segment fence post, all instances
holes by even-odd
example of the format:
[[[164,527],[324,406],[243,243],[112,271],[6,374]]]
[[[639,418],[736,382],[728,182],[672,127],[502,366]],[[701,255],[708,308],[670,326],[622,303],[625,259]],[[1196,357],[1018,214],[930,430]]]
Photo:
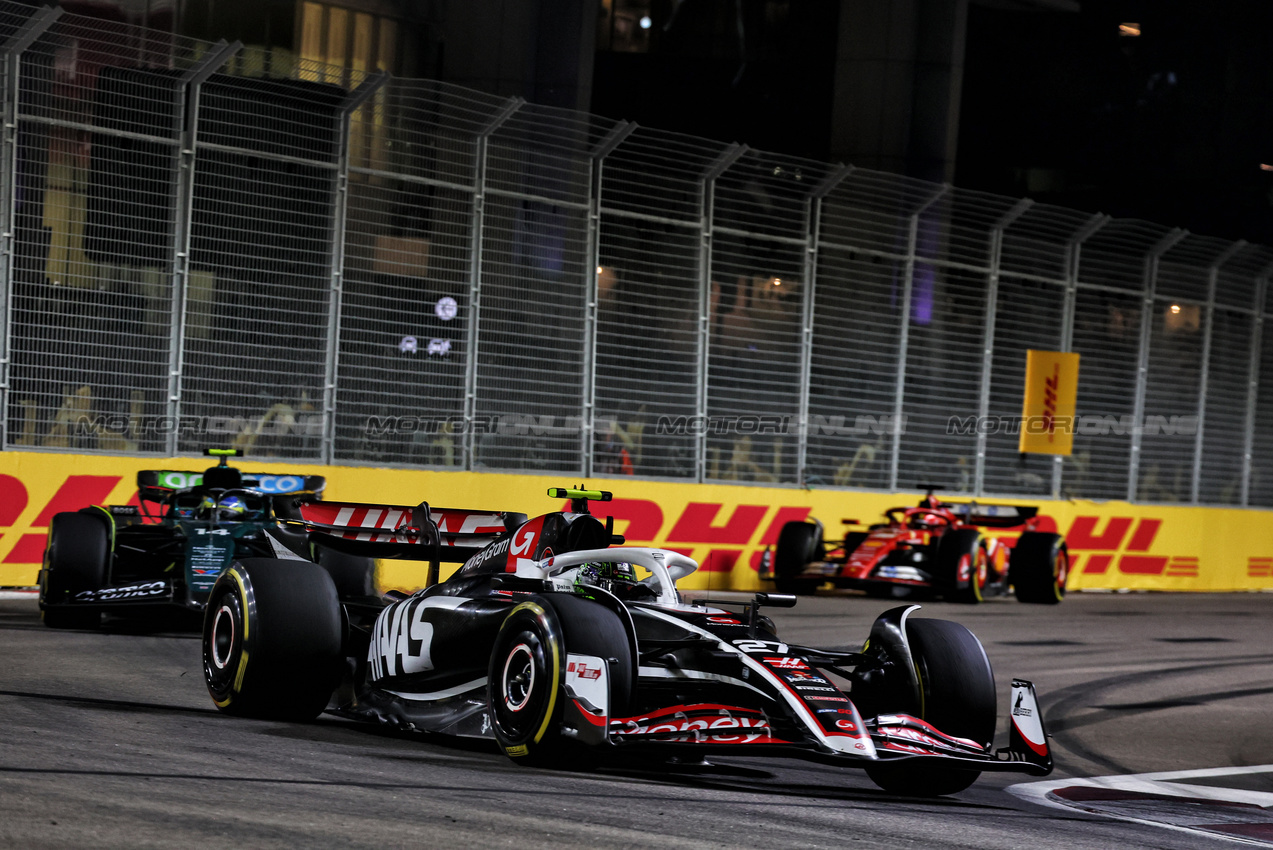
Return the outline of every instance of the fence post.
[[[1144,412],[1146,399],[1150,346],[1152,334],[1152,320],[1159,261],[1164,254],[1189,234],[1187,230],[1177,228],[1166,234],[1150,250],[1145,259],[1144,276],[1138,355],[1127,488],[1127,501],[1135,501],[1137,495]]]
[[[904,275],[898,341],[898,359],[895,378],[895,392],[889,485],[890,489],[896,491],[899,485],[900,457],[904,403],[906,364],[908,353],[909,321],[913,288],[913,279],[917,248],[919,217],[950,190],[949,184],[940,184],[920,205],[910,216],[906,256],[904,264]]]
[[[466,332],[467,342],[465,369],[464,422],[465,432],[463,436],[464,470],[473,470],[474,464],[478,345],[481,284],[483,235],[485,212],[485,193],[489,137],[527,102],[521,97],[514,97],[507,100],[479,131],[476,138],[475,173],[471,229],[469,310]]]
[[[179,450],[182,383],[191,243],[192,239],[191,228],[194,192],[199,107],[202,85],[236,53],[243,47],[240,42],[227,43],[223,40],[217,44],[194,65],[183,73],[179,80],[180,92],[173,117],[179,140],[176,156],[176,194],[173,219],[173,250],[169,362],[165,422],[166,428],[165,449],[167,456],[176,456]]]
[[[35,11],[0,48],[4,55],[3,121],[0,139],[0,397],[0,450],[9,446],[11,346],[11,320],[14,276],[16,267],[16,215],[18,167],[18,128],[22,54],[64,14],[61,7],[43,7]]]
[[[333,219],[331,241],[331,259],[325,346],[321,444],[320,451],[322,462],[329,465],[334,462],[335,453],[340,331],[343,300],[343,276],[348,209],[349,145],[352,113],[362,106],[388,81],[389,75],[383,71],[378,71],[365,77],[360,84],[346,95],[339,108],[339,144],[337,168],[332,197]]]
[[[976,450],[973,493],[978,496],[982,495],[984,488],[985,465],[988,435],[980,423],[985,422],[989,413],[995,330],[997,318],[997,303],[1003,238],[1004,232],[1035,203],[1029,199],[1021,199],[995,223],[991,233],[986,310],[983,337],[983,355],[981,379],[979,391],[978,427],[976,433]]]
[[[810,195],[807,210],[808,218],[804,270],[804,289],[802,301],[800,382],[799,387],[796,480],[797,486],[806,487],[806,473],[810,423],[809,413],[812,373],[811,364],[813,348],[814,313],[816,301],[816,283],[823,200],[854,170],[853,166],[842,164],[829,173]]]
[[[1070,352],[1073,345],[1073,333],[1077,301],[1077,293],[1081,254],[1081,250],[1083,243],[1112,219],[1108,215],[1095,214],[1082,225],[1072,238],[1067,247],[1064,299],[1060,340],[1060,351]],[[1056,455],[1053,460],[1051,498],[1060,499],[1064,456]]]
[[[712,274],[712,244],[714,223],[715,181],[748,151],[745,145],[734,143],[721,152],[701,178],[700,197],[700,280],[697,346],[698,350],[698,370],[696,399],[695,460],[696,466],[695,482],[701,483],[705,480],[707,465],[708,370],[710,357],[710,305]]]
[[[584,332],[584,393],[581,426],[581,449],[583,478],[591,478],[593,474],[595,417],[597,318],[599,296],[600,232],[601,201],[604,161],[638,126],[634,123],[619,121],[589,152],[591,167],[588,230],[590,264],[587,272],[589,283],[587,290]]]
[[[1214,260],[1208,270],[1208,285],[1203,332],[1203,338],[1199,377],[1199,387],[1197,413],[1198,417],[1194,452],[1191,487],[1191,503],[1197,505],[1200,500],[1203,444],[1211,349],[1213,337],[1213,320],[1219,269],[1249,244],[1244,240],[1239,240],[1231,245]]]
[[[1254,294],[1254,318],[1251,339],[1251,349],[1248,367],[1248,378],[1240,504],[1243,508],[1250,505],[1250,488],[1254,451],[1254,439],[1261,372],[1265,299],[1267,295],[1270,275],[1273,275],[1273,264],[1269,264],[1257,276]]]

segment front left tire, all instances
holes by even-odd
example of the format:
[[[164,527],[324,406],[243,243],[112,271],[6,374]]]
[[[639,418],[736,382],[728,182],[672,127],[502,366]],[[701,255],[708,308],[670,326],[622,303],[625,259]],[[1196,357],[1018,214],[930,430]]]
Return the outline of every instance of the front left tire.
[[[344,666],[344,625],[334,583],[326,571],[316,564],[294,560],[244,559],[236,562],[216,580],[205,612],[202,643],[205,681],[217,709],[232,715],[266,719],[305,721],[315,719],[325,708],[340,679]]]
[[[920,684],[920,705],[912,708],[911,713],[948,735],[969,739],[987,749],[993,742],[996,724],[996,695],[993,671],[982,645],[973,633],[958,623],[934,619],[908,619],[906,625],[908,640]],[[938,796],[956,793],[970,787],[980,775],[979,770],[935,764],[917,764],[901,761],[893,763],[881,762],[865,768],[868,775],[880,788],[895,794],[913,796]]]
[[[1064,599],[1069,570],[1068,552],[1063,538],[1059,534],[1040,532],[1027,532],[1022,534],[1013,548],[1009,562],[1009,580],[1019,601],[1040,604],[1058,604]]]
[[[814,523],[799,521],[785,523],[779,534],[774,553],[774,579],[777,592],[801,595],[813,595],[822,582],[817,579],[804,578],[800,575],[808,564],[818,559],[822,545],[821,527]]]
[[[989,577],[989,558],[983,535],[976,529],[960,528],[946,531],[939,540],[934,569],[934,576],[943,595],[949,601],[973,604],[981,603],[985,597],[983,592]]]
[[[79,609],[70,604],[76,594],[101,588],[105,583],[111,554],[109,530],[102,519],[86,513],[65,512],[57,514],[52,518],[42,572],[39,599],[43,622],[51,628],[68,629],[97,629],[101,621],[100,611]]]
[[[602,604],[565,594],[529,598],[515,607],[502,624],[492,649],[488,670],[488,706],[493,734],[506,756],[521,765],[555,768],[591,767],[592,757],[581,744],[562,734],[561,721],[567,695],[564,687],[567,652],[604,658],[610,687],[608,717],[623,713],[630,701],[635,671],[628,636],[619,616]]]

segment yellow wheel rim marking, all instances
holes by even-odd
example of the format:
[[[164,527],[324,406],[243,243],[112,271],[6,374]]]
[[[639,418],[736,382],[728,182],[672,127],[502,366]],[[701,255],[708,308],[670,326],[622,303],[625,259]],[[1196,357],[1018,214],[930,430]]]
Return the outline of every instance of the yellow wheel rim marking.
[[[549,635],[548,645],[551,653],[551,670],[549,700],[543,721],[532,739],[532,743],[539,743],[547,732],[553,715],[560,683],[560,662],[557,642],[554,636]],[[530,610],[542,619],[547,620],[547,612],[537,603],[527,601],[516,606],[510,613],[505,622],[520,610]],[[516,747],[506,751],[509,755],[513,755],[512,749],[526,749],[522,747]],[[516,754],[524,755],[524,752]]]
[[[240,692],[248,663],[249,655],[245,648],[241,655],[241,658],[232,688],[233,692]]]
[[[248,639],[249,631],[249,609],[245,583],[244,580],[237,570],[231,568],[226,574],[237,584],[242,605],[243,615],[243,639],[245,646]]]

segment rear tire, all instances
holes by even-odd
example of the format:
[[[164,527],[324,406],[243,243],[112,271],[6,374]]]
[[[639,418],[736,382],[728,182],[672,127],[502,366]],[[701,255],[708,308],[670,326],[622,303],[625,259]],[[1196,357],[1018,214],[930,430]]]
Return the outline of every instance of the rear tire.
[[[293,560],[243,559],[233,564],[215,583],[205,613],[202,644],[205,680],[216,706],[225,713],[253,718],[305,721],[314,719],[324,710],[340,679],[344,666],[342,617],[334,583],[326,571],[314,563]]]
[[[375,581],[375,559],[370,557],[354,555],[322,546],[315,546],[314,551],[315,560],[332,578],[340,598],[344,599],[361,597],[378,596]]]
[[[812,595],[823,582],[818,579],[801,578],[801,574],[808,564],[818,559],[822,545],[821,527],[814,523],[797,521],[784,524],[777,541],[774,559],[774,579],[777,592],[804,595]]]
[[[916,715],[948,735],[971,739],[986,748],[993,743],[996,723],[996,693],[992,668],[979,640],[964,626],[950,621],[931,619],[907,619],[907,632],[911,650],[921,685],[922,703]],[[905,761],[892,764],[882,763],[865,768],[868,776],[881,788],[891,793],[918,796],[937,796],[956,793],[972,785],[981,773],[977,770],[933,764],[910,765]]]
[[[68,629],[97,629],[102,618],[99,611],[78,609],[69,604],[76,594],[101,588],[105,584],[111,555],[109,530],[102,518],[83,513],[64,512],[55,515],[51,522],[39,597],[43,623],[51,628]]]
[[[1043,604],[1059,604],[1064,597],[1069,570],[1068,552],[1063,538],[1059,534],[1038,532],[1027,532],[1022,534],[1012,551],[1009,563],[1009,581],[1013,586],[1016,597],[1021,602]]]
[[[975,604],[983,602],[983,589],[988,579],[989,559],[983,538],[977,529],[951,529],[943,534],[938,545],[934,574],[938,588],[948,601]]]
[[[561,734],[561,718],[567,696],[564,688],[567,651],[597,656],[607,661],[610,685],[610,716],[622,715],[630,701],[634,672],[627,632],[616,614],[600,604],[572,596],[554,595],[529,599],[516,606],[502,624],[492,649],[488,673],[488,706],[493,734],[506,755],[521,765],[564,769],[591,768],[594,755],[577,742]]]

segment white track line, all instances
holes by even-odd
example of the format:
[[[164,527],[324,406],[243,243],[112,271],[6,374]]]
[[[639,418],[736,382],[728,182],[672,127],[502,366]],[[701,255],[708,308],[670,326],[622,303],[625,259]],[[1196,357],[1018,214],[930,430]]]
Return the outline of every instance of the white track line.
[[[1230,767],[1124,775],[1054,780],[1016,784],[1008,787],[1006,791],[1022,800],[1043,806],[1068,811],[1079,810],[1093,815],[1169,829],[1250,846],[1271,847],[1273,843],[1259,839],[1248,838],[1106,811],[1095,806],[1088,806],[1051,796],[1052,791],[1070,787],[1096,787],[1122,791],[1247,804],[1268,808],[1273,807],[1273,793],[1230,788],[1187,784],[1175,780],[1181,780],[1253,774],[1273,773],[1273,764],[1238,767]],[[1273,810],[1269,818],[1273,822]]]

